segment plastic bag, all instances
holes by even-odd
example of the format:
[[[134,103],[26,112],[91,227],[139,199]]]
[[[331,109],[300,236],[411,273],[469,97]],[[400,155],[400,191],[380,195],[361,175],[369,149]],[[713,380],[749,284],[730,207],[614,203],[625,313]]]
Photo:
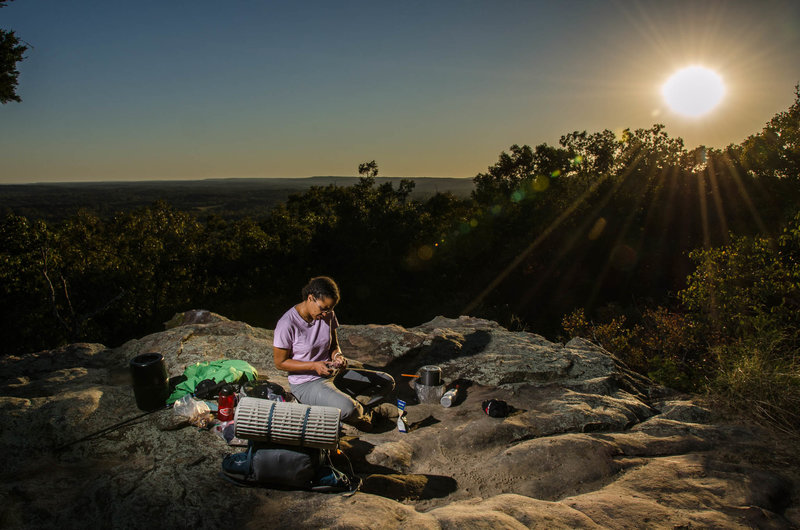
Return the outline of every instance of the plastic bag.
[[[419,383],[415,383],[415,390],[420,403],[439,403],[445,391],[445,385],[428,386]]]
[[[190,395],[186,395],[174,402],[173,410],[175,415],[180,416],[191,424],[200,428],[207,428],[211,426],[214,420],[214,417],[207,404],[203,401],[197,400]]]
[[[213,426],[213,431],[223,439],[229,446],[247,446],[248,444],[247,440],[243,440],[235,436],[235,425],[233,420],[220,423]]]

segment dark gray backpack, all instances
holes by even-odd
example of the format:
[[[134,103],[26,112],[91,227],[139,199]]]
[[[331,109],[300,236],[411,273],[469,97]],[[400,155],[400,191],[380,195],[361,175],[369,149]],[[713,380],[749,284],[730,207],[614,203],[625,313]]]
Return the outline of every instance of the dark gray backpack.
[[[287,488],[310,489],[313,485],[324,459],[322,449],[262,443],[250,441],[246,451],[226,456],[222,463],[222,471],[225,476],[243,485],[262,485]]]
[[[322,449],[263,443],[250,441],[246,451],[226,456],[223,460],[221,476],[237,485],[246,486],[263,486],[284,489],[306,489],[320,492],[341,493],[352,496],[359,488],[362,482],[353,472],[349,474],[336,469],[333,465],[328,451]]]

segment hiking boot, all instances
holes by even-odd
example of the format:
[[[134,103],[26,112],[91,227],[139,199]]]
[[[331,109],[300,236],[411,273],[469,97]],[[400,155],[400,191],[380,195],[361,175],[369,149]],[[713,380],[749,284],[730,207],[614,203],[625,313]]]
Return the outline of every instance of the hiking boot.
[[[365,412],[357,418],[349,418],[347,423],[341,422],[340,427],[342,434],[354,436],[358,436],[359,434],[372,432],[373,428],[371,412]],[[353,431],[357,431],[354,434]]]
[[[400,412],[396,405],[386,402],[388,403],[383,403],[377,406],[372,409],[372,422],[374,423],[382,419],[392,421],[396,421],[400,414]]]
[[[373,419],[370,413],[366,413],[357,420],[352,425],[362,432],[368,433],[373,431]]]

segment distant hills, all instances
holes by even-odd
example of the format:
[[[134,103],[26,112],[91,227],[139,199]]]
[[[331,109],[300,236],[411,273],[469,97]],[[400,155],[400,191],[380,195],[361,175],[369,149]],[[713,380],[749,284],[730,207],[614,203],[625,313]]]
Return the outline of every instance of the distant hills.
[[[315,176],[304,178],[240,178],[193,180],[48,183],[0,185],[0,213],[4,215],[9,213],[50,220],[62,219],[85,207],[101,216],[109,216],[117,212],[150,205],[159,200],[164,200],[180,210],[202,213],[215,213],[227,217],[256,216],[265,215],[271,208],[287,199],[292,194],[302,192],[313,186],[349,186],[358,182],[359,177],[327,176]],[[448,192],[458,197],[467,198],[475,186],[471,178],[458,178],[422,177],[409,179],[415,182],[412,198],[423,199],[440,192]],[[391,182],[396,189],[402,177],[376,177],[376,185]]]

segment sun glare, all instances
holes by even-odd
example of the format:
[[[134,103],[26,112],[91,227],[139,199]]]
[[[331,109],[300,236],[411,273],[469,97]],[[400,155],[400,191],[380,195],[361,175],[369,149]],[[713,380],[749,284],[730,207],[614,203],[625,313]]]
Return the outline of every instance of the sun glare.
[[[714,109],[722,100],[725,94],[725,86],[720,75],[710,69],[700,66],[689,66],[675,72],[664,84],[661,89],[662,95],[666,103],[673,112],[689,117],[700,117]]]

